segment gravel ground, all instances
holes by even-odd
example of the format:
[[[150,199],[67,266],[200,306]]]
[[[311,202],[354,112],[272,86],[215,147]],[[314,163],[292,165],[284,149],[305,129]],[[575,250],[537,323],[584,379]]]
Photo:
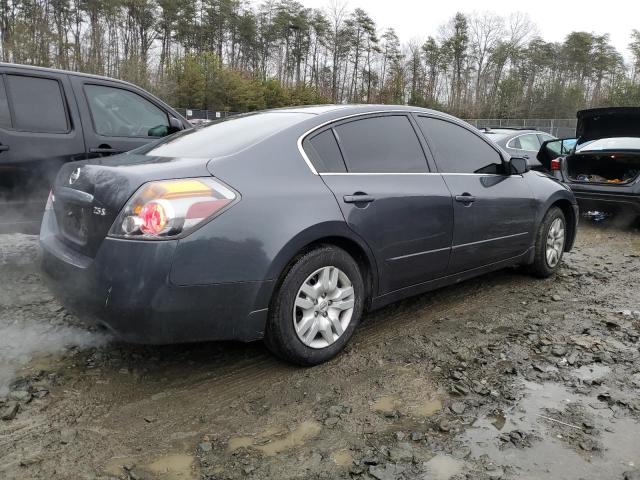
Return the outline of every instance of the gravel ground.
[[[640,230],[582,222],[576,246],[555,278],[537,281],[519,270],[506,270],[392,305],[368,315],[345,353],[329,363],[310,369],[295,368],[273,359],[260,344],[219,343],[163,347],[125,346],[81,324],[64,310],[44,288],[35,265],[37,246],[34,236],[0,235],[0,479],[289,479],[541,479],[640,479]]]

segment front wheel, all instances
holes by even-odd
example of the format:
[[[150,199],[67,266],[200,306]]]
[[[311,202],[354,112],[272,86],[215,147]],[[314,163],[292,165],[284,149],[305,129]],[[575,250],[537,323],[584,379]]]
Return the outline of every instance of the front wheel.
[[[564,214],[560,208],[553,207],[547,211],[536,235],[535,252],[534,262],[531,266],[531,272],[536,276],[543,278],[553,275],[559,268],[564,251],[566,239],[566,222]]]
[[[265,344],[277,356],[293,363],[305,366],[312,366],[326,361],[334,356],[344,348],[360,319],[364,303],[364,285],[358,265],[352,257],[342,249],[331,246],[325,246],[313,250],[298,258],[290,268],[272,302],[270,314],[265,335]]]

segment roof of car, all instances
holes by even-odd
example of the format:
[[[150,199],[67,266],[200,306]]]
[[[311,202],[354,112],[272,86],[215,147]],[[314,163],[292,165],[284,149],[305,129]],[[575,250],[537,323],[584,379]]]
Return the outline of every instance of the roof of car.
[[[543,133],[533,128],[502,127],[493,128],[489,127],[483,127],[479,129],[485,133],[490,134],[496,134],[511,135],[509,134],[518,135],[524,133]]]
[[[371,104],[324,104],[322,105],[298,106],[266,110],[267,111],[298,113],[307,113],[320,115],[337,112],[347,115],[360,113],[365,114],[367,113],[393,111],[416,112],[429,113],[458,120],[456,118],[442,112],[418,107],[403,105]]]
[[[11,68],[18,70],[48,73],[66,74],[70,75],[79,76],[97,79],[113,81],[135,87],[140,88],[136,85],[126,81],[110,77],[92,74],[66,70],[35,66],[11,63],[0,62],[0,67]]]

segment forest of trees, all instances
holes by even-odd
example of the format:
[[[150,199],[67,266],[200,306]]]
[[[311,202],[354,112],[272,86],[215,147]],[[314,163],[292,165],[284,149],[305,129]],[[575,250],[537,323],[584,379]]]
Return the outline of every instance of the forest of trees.
[[[577,109],[590,106],[625,105],[640,106],[640,30],[630,31],[629,46],[631,57],[626,61],[610,43],[608,36],[578,31],[568,32],[563,43],[546,42],[526,15],[516,14],[504,17],[490,13],[457,13],[436,32],[424,32],[425,41],[402,43],[393,28],[384,29],[365,11],[359,8],[352,10],[335,0],[322,10],[308,8],[294,0],[263,0],[259,3],[242,0],[0,0],[0,58],[4,61],[61,68],[121,78],[143,86],[175,106],[230,111],[244,111],[295,104],[332,103],[405,103],[439,109],[467,118],[573,118]]]

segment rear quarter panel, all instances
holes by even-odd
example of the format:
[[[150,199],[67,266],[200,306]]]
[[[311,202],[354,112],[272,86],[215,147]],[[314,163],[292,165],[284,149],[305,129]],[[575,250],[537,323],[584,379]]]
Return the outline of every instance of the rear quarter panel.
[[[305,129],[296,128],[276,135],[235,155],[211,160],[209,169],[215,177],[226,183],[240,193],[242,199],[231,208],[200,229],[180,241],[176,250],[170,278],[176,285],[188,285],[239,282],[257,282],[276,279],[294,255],[306,245],[326,236],[345,236],[360,242],[346,226],[336,200],[319,176],[313,174],[298,151],[296,142],[298,137]]]
[[[534,195],[536,205],[535,224],[535,232],[538,229],[547,211],[555,204],[564,202],[565,205],[570,204],[572,208],[565,212],[566,216],[568,212],[571,218],[567,218],[567,222],[570,227],[569,238],[567,238],[567,245],[566,249],[570,250],[574,243],[578,218],[577,217],[577,202],[574,194],[568,186],[542,172],[530,171],[526,175],[530,187]]]

